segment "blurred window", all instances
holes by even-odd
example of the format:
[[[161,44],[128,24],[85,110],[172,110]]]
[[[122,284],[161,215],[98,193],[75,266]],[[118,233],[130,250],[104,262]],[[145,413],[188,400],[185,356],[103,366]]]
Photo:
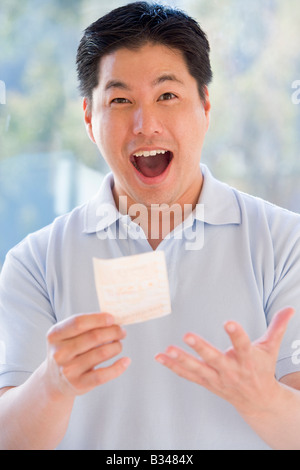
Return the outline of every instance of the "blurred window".
[[[89,140],[84,129],[82,106],[77,87],[75,60],[77,46],[84,28],[111,9],[127,3],[121,1],[75,0],[1,0],[0,8],[0,270],[7,251],[29,233],[49,223],[58,215],[87,200],[98,188],[104,176],[109,170],[96,148]],[[217,177],[243,190],[295,211],[300,212],[300,161],[298,157],[300,146],[300,28],[300,2],[293,0],[286,2],[275,0],[227,0],[223,2],[215,0],[179,0],[165,2],[182,8],[198,20],[209,37],[214,78],[210,90],[212,106],[211,123],[203,151],[202,159]]]

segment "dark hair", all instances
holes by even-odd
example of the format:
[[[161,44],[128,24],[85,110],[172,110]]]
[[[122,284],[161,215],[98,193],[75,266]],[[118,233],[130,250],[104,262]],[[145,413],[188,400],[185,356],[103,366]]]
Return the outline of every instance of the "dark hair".
[[[181,51],[185,59],[189,72],[197,81],[200,97],[205,101],[205,88],[212,79],[212,74],[209,57],[210,47],[205,34],[195,20],[179,9],[158,4],[150,4],[146,2],[135,2],[115,9],[93,23],[85,30],[77,51],[77,70],[79,82],[79,88],[82,95],[91,101],[93,89],[98,85],[99,64],[103,56],[122,48],[136,49],[148,42],[156,44],[161,44]]]

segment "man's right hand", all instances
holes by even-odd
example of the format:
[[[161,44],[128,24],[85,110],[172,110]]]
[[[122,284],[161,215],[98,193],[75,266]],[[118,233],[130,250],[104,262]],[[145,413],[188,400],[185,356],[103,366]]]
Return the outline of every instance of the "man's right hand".
[[[116,325],[112,316],[105,313],[75,315],[53,326],[47,334],[48,349],[46,358],[22,385],[3,389],[0,401],[0,426],[6,431],[0,433],[0,449],[10,450],[38,450],[55,449],[64,437],[68,427],[75,397],[84,394],[92,389],[121,375],[126,369],[130,362],[129,358],[124,357],[109,364],[105,363],[119,354],[122,349],[121,340],[125,337],[125,333],[120,326]]]
[[[130,358],[124,357],[107,366],[96,367],[117,356],[122,350],[121,340],[125,338],[126,333],[120,326],[115,324],[112,315],[105,313],[94,313],[90,314],[75,315],[53,326],[47,334],[48,350],[46,365],[46,375],[51,394],[59,396],[63,395],[71,397],[84,394],[97,386],[107,382],[119,376],[126,370],[130,363]]]

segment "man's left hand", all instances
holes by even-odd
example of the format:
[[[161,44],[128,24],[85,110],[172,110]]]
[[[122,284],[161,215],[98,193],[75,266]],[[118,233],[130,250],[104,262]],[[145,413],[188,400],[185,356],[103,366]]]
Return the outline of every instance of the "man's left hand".
[[[231,403],[241,414],[255,416],[269,408],[271,400],[278,390],[278,383],[275,378],[275,368],[280,345],[290,319],[294,313],[293,308],[285,308],[277,313],[273,318],[265,334],[258,340],[252,343],[244,330],[238,323],[231,321],[227,322],[224,327],[231,340],[232,346],[226,352],[222,352],[194,333],[189,333],[184,336],[185,343],[191,347],[197,353],[197,358],[176,346],[169,346],[164,353],[156,355],[156,360],[164,365],[178,375],[202,386]]]

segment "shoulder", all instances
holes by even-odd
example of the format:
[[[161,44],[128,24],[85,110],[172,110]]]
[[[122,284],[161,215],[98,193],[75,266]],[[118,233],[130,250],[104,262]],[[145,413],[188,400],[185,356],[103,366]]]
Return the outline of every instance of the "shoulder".
[[[27,264],[30,261],[39,265],[43,265],[45,262],[49,248],[53,245],[58,247],[61,242],[67,237],[68,238],[67,242],[70,242],[80,235],[84,229],[86,208],[87,204],[84,204],[75,208],[71,211],[65,214],[61,215],[54,219],[52,223],[34,232],[30,233],[7,253],[6,260],[13,259],[17,259]]]
[[[243,192],[232,187],[233,191],[240,207],[241,213],[244,218],[252,221],[252,222],[256,221],[257,224],[264,222],[267,224],[270,229],[275,230],[279,227],[284,228],[288,223],[288,227],[293,226],[296,228],[300,228],[300,214],[294,212],[263,199]],[[281,225],[284,224],[284,227]]]
[[[207,221],[217,225],[230,224],[240,225],[243,230],[255,231],[272,230],[276,230],[277,226],[283,224],[290,224],[296,227],[300,225],[300,215],[272,203],[256,196],[248,194],[214,177],[206,166],[201,166],[204,177],[204,182],[199,201],[205,206],[206,217]]]
[[[248,237],[252,245],[262,250],[271,249],[275,260],[279,258],[283,259],[289,256],[291,252],[298,256],[300,253],[300,216],[299,214],[260,198],[244,193],[233,188],[233,191],[240,207],[241,215],[241,225],[244,232]]]

